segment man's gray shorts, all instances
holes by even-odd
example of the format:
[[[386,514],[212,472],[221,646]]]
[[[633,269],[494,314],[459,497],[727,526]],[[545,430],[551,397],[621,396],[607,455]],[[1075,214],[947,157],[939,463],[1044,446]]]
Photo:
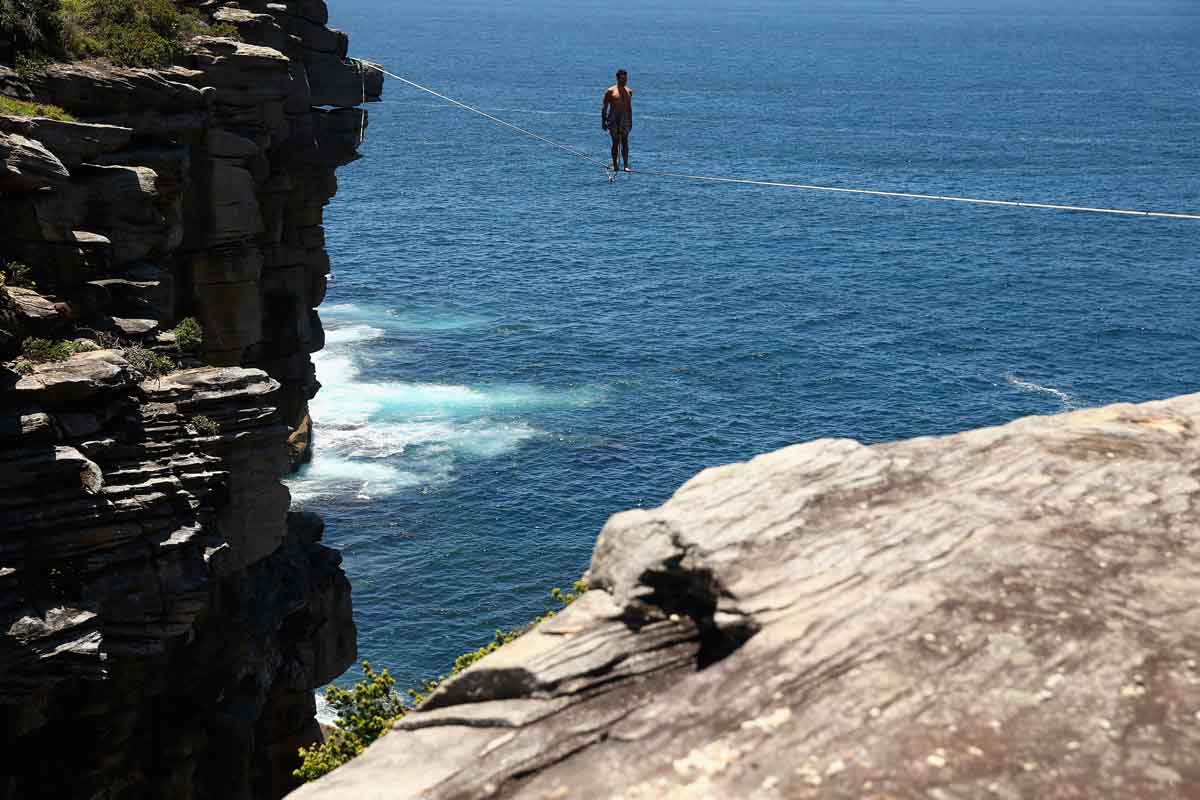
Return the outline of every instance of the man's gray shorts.
[[[614,135],[618,132],[627,134],[631,131],[632,125],[632,115],[629,113],[625,113],[610,111],[608,117],[607,123],[609,132]]]

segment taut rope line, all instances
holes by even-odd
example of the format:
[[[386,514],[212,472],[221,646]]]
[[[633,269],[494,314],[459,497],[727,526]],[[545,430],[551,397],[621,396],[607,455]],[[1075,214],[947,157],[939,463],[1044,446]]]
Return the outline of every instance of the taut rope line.
[[[979,205],[1014,207],[1131,216],[1200,220],[1200,214],[1090,207],[1063,204],[1002,200],[890,191],[864,188],[850,188],[713,176],[640,169],[632,169],[629,173],[713,183],[733,184],[879,197],[949,202]],[[479,115],[498,124],[608,170],[608,164],[583,152],[513,124],[379,67],[384,74],[411,87],[427,93],[455,106]]]
[[[955,196],[912,193],[856,188],[847,188],[721,177],[692,175],[688,174],[635,169],[630,169],[631,173],[709,182],[740,184],[882,197],[940,201],[983,205],[1015,207],[1136,216],[1182,219],[1200,219],[1200,214],[1190,214],[1137,210],[1100,208],[1044,203],[973,198]]]
[[[386,75],[456,106],[484,117],[498,124],[564,151],[576,157],[590,162],[604,168],[608,168],[606,163],[583,152],[552,140],[494,116],[472,106],[446,96],[426,87],[381,68],[381,71]]]

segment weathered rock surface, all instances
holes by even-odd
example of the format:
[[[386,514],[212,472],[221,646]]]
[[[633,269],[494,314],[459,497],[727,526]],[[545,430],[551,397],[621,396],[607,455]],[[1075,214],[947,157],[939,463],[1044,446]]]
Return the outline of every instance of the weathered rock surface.
[[[293,795],[298,798],[801,798],[1194,798],[1200,791],[1200,394],[1163,402],[1112,406],[956,435],[865,447],[847,440],[819,440],[699,474],[658,509],[618,513],[600,533],[590,571],[591,591],[557,617],[463,672],[358,759]]]
[[[326,28],[327,8],[318,0],[199,4],[199,13],[238,26],[242,41],[202,36],[187,43],[175,66],[162,70],[118,69],[98,61],[49,67],[25,76],[0,66],[0,94],[63,106],[80,122],[0,116],[0,263],[23,261],[36,288],[0,287],[0,370],[0,749],[0,798],[271,798],[293,788],[298,748],[319,740],[312,690],[339,674],[356,656],[349,588],[337,553],[321,545],[321,519],[288,511],[290,498],[280,479],[305,452],[294,443],[308,436],[307,402],[317,388],[309,355],[324,343],[315,308],[322,301],[329,260],[324,248],[323,208],[336,191],[335,169],[355,159],[367,118],[359,103],[379,99],[382,74],[346,57],[346,36]],[[39,366],[11,361],[27,336],[83,340],[108,347]],[[171,328],[191,315],[205,330],[198,349],[179,354]],[[184,369],[145,379],[153,355],[170,356]]]
[[[68,179],[69,175],[63,163],[41,143],[21,135],[0,133],[0,191],[7,192],[31,191],[50,188]]]
[[[0,288],[0,325],[16,330],[24,331],[37,336],[45,336],[67,323],[65,310],[62,305],[56,303],[33,290],[20,287],[6,286]]]
[[[354,629],[349,617],[349,590],[337,553],[320,546],[320,518],[288,515],[289,496],[278,477],[287,469],[287,430],[273,404],[281,386],[259,369],[204,367],[138,382],[128,364],[112,351],[97,351],[39,367],[1,397],[12,409],[0,413],[0,628],[0,707],[8,762],[0,781],[0,797],[94,797],[118,787],[126,797],[277,797],[291,787],[296,747],[316,740],[312,688],[335,677],[354,657]]]
[[[105,154],[121,150],[129,145],[132,135],[131,129],[116,126],[66,122],[42,118],[25,118],[0,115],[0,132],[18,134],[41,142],[71,169]]]

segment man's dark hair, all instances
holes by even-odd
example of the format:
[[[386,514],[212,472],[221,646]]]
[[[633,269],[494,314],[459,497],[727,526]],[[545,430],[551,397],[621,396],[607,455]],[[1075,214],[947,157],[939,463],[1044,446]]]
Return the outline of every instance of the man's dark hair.
[[[623,75],[628,76],[628,74],[626,70],[622,68],[617,70],[616,74],[618,77]]]

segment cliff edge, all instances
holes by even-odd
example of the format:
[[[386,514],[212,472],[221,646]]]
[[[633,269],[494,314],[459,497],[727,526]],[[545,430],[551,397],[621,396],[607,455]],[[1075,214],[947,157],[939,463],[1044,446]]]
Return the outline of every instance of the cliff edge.
[[[626,800],[677,798],[1191,798],[1200,786],[1200,517],[1200,394],[1164,401],[1019,420],[1001,427],[867,447],[848,440],[821,440],[702,472],[659,508],[618,513],[601,531],[590,569],[591,590],[560,614],[452,679],[360,757],[291,796],[304,799],[619,798]]]
[[[128,69],[97,61],[56,64],[20,73],[0,66],[0,94],[64,108],[75,120],[0,115],[0,254],[11,269],[19,261],[27,284],[0,287],[0,421],[0,798],[260,798],[280,796],[295,785],[296,748],[319,740],[312,690],[341,673],[356,657],[349,587],[337,552],[321,545],[322,522],[311,514],[291,514],[282,476],[306,455],[307,403],[317,388],[309,355],[324,344],[318,313],[329,270],[322,225],[323,207],[336,192],[335,170],[355,159],[368,121],[362,104],[380,98],[383,76],[374,66],[347,58],[347,36],[329,28],[322,0],[204,4],[203,13],[237,38],[192,37],[168,69]],[[31,339],[69,344],[72,354],[22,363],[12,360]],[[204,339],[183,343],[177,322],[198,319]]]

